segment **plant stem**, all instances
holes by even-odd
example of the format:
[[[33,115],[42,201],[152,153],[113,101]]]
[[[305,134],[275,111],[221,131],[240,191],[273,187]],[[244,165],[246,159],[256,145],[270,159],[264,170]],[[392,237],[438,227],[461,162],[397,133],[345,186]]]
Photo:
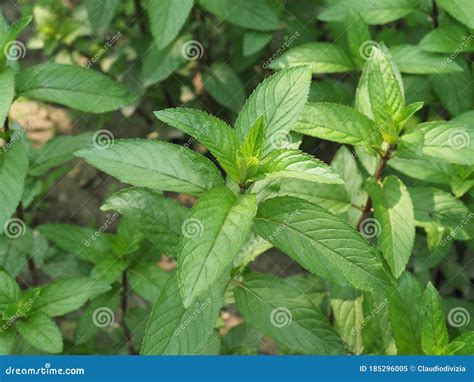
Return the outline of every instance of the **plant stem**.
[[[127,272],[125,270],[122,274],[122,291],[121,306],[122,314],[121,325],[124,335],[128,350],[131,355],[136,355],[138,354],[132,342],[132,335],[130,330],[125,322],[125,317],[128,307],[128,295],[129,291],[128,282]]]
[[[432,17],[433,27],[436,28],[439,26],[438,14],[438,10],[436,2],[436,0],[432,0]]]
[[[381,178],[382,174],[385,169],[387,165],[387,163],[390,158],[390,149],[388,149],[385,154],[381,157],[381,161],[375,172],[374,177],[377,181]],[[359,231],[361,227],[361,224],[369,215],[372,209],[372,201],[370,197],[371,196],[369,196],[365,205],[362,211],[362,213],[356,225],[356,227]]]
[[[146,23],[143,18],[143,15],[144,11],[142,7],[141,2],[140,0],[134,0],[135,10],[135,18],[139,20],[138,21],[140,28],[141,32],[146,34],[147,32],[147,28]]]

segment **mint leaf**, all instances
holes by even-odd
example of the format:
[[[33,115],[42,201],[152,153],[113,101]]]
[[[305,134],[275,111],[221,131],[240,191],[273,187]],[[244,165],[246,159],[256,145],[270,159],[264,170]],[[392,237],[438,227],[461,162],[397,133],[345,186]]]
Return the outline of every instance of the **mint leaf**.
[[[10,328],[6,330],[2,330],[0,333],[0,355],[9,355],[11,352],[15,344],[16,336],[16,332],[14,328]]]
[[[350,71],[355,69],[354,63],[346,51],[342,48],[332,43],[319,42],[303,44],[284,53],[271,63],[269,67],[273,69],[279,69],[304,65],[310,66],[312,73],[316,74],[325,73],[341,73]]]
[[[260,331],[289,349],[290,353],[315,354],[324,354],[328,355],[345,354],[345,350],[339,337],[316,305],[298,289],[279,279],[272,276],[260,274],[251,274],[245,279],[243,284],[238,284],[234,291],[237,306],[247,322]]]
[[[183,235],[180,241],[180,247],[177,270],[180,290],[185,308],[189,307],[195,298],[208,289],[221,275],[229,266],[246,239],[254,216],[256,212],[256,201],[254,195],[244,195],[237,197],[227,188],[218,188],[208,192],[200,198],[183,224]]]
[[[438,4],[444,9],[453,17],[470,28],[474,28],[474,4],[469,0],[454,0],[456,1],[448,0],[437,0]]]
[[[443,354],[443,349],[449,342],[448,334],[444,317],[444,312],[441,300],[436,288],[429,282],[423,296],[423,313],[422,338],[422,345],[424,353],[428,355]]]
[[[235,153],[237,149],[237,141],[234,130],[223,121],[202,111],[188,108],[175,108],[171,109],[160,110],[154,113],[158,119],[186,133],[207,147],[226,171],[229,174],[233,177],[237,177],[237,170],[235,164]],[[191,140],[185,146],[190,147],[193,141]]]
[[[20,299],[21,295],[21,291],[18,285],[14,279],[7,273],[3,271],[0,271],[0,315],[8,305],[14,303]]]
[[[183,355],[198,354],[205,345],[212,332],[223,302],[224,291],[229,275],[223,273],[219,280],[195,300],[194,304],[187,308],[183,305],[179,290],[178,278],[176,274],[169,279],[154,306],[148,323],[141,351],[141,355]]]
[[[159,50],[164,48],[173,41],[178,34],[185,23],[193,6],[194,0],[149,0],[146,8],[148,13],[150,27],[157,49]]]
[[[262,152],[266,128],[264,121],[263,116],[260,116],[254,123],[250,129],[241,146],[240,151],[244,158],[250,158],[252,157],[259,158],[262,156]]]
[[[154,263],[149,264],[141,264],[133,268],[128,271],[131,288],[133,291],[152,304],[157,300],[163,288],[170,277],[170,273],[160,268]]]
[[[371,41],[371,35],[368,27],[363,18],[361,14],[354,10],[348,9],[345,20],[346,34],[347,43],[352,54],[353,60],[357,63],[359,67],[363,67],[363,61],[362,52],[364,45]]]
[[[435,53],[445,53],[450,54],[458,49],[462,51],[470,52],[474,51],[474,43],[471,41],[466,39],[469,33],[467,29],[463,26],[454,24],[452,25],[439,27],[426,34],[420,42],[418,46],[425,51]]]
[[[53,320],[43,313],[36,313],[36,314],[21,320],[16,323],[16,327],[19,333],[26,342],[27,343],[37,349],[54,354],[62,352],[63,346],[62,336],[59,328]]]
[[[86,5],[90,23],[95,34],[99,36],[103,36],[109,27],[112,20],[117,7],[119,3],[119,0],[107,0],[98,2],[94,0],[87,0]]]
[[[388,280],[386,273],[374,252],[363,238],[342,219],[332,214],[318,206],[298,198],[284,196],[267,200],[260,204],[253,228],[255,232],[291,257],[306,269],[313,273],[326,279],[342,285],[351,285],[358,289],[371,290],[385,287]]]
[[[237,119],[235,127],[238,140],[242,143],[256,120],[263,115],[266,129],[265,143],[263,153],[267,154],[275,148],[275,142],[281,141],[287,136],[300,114],[307,99],[311,77],[309,69],[305,67],[299,67],[291,69],[283,70],[268,78],[259,85],[248,99]]]
[[[164,197],[160,192],[151,190],[136,188],[129,188],[114,194],[106,200],[101,209],[105,211],[117,211],[126,217],[142,231],[155,247],[169,256],[176,256],[178,251],[178,243],[181,232],[181,227],[186,217],[188,210],[180,204],[169,198]]]
[[[300,133],[336,142],[358,145],[367,145],[371,143],[377,143],[381,142],[381,136],[379,130],[369,118],[350,107],[343,105],[323,102],[311,103],[306,104],[300,117],[293,129]]]
[[[393,274],[397,279],[404,272],[413,249],[415,234],[415,222],[413,205],[407,188],[400,179],[394,176],[390,176],[385,178],[382,184],[378,184],[374,182],[370,183],[367,188],[372,200],[375,218],[380,225],[380,232],[378,236],[378,240],[384,257],[387,261]]]
[[[117,141],[110,148],[96,147],[86,148],[76,152],[77,156],[84,158],[88,163],[126,183],[136,186],[165,191],[185,192],[194,195],[198,195],[208,190],[223,184],[223,180],[218,170],[210,161],[199,154],[188,149],[166,142],[141,139]]]
[[[8,116],[9,110],[14,98],[15,92],[15,75],[13,69],[7,69],[0,74],[0,126],[4,127],[3,126],[5,121]]]
[[[461,335],[457,337],[449,344],[443,349],[443,354],[448,355],[470,355],[474,353],[474,332],[469,332]]]
[[[50,64],[42,64],[21,70],[16,75],[16,92],[18,96],[65,105],[71,108],[90,113],[103,113],[117,109],[135,102],[135,98],[129,94],[115,82],[107,77],[92,70],[72,65]]]

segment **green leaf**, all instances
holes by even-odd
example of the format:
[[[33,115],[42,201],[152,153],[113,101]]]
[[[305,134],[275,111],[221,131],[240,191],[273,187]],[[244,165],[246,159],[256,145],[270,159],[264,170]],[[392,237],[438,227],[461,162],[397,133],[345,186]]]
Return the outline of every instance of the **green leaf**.
[[[300,117],[293,129],[297,132],[327,140],[343,143],[358,145],[367,145],[371,143],[377,143],[381,142],[381,136],[379,130],[369,118],[350,107],[343,105],[323,102],[311,103],[306,104]]]
[[[170,277],[170,273],[158,267],[154,262],[150,264],[141,264],[129,270],[129,277],[131,289],[136,293],[152,304],[157,300],[163,288]]]
[[[378,126],[383,130],[393,134],[397,131],[397,122],[403,118],[403,114],[405,102],[404,91],[403,85],[400,73],[384,45],[382,45],[372,47],[371,54],[367,60],[356,92],[356,109],[375,121]]]
[[[375,2],[371,0],[339,0],[330,3],[330,6],[326,8],[323,12],[319,14],[318,19],[324,21],[332,22],[333,21],[344,21],[344,15],[348,8],[359,12],[369,25],[387,24],[400,18],[404,17],[418,8],[418,0],[378,0]]]
[[[149,87],[158,83],[166,79],[186,61],[183,52],[185,42],[184,37],[178,39],[173,43],[162,49],[159,51],[153,43],[149,46],[143,57],[143,65],[141,71],[142,82],[144,87]]]
[[[209,289],[229,266],[246,239],[254,216],[256,212],[256,200],[254,195],[243,195],[237,198],[228,188],[218,188],[210,191],[200,198],[183,224],[183,235],[180,241],[180,247],[177,270],[180,290],[185,308],[189,307],[196,297]]]
[[[205,345],[214,328],[215,323],[218,317],[223,301],[224,290],[228,279],[228,274],[223,274],[220,279],[203,294],[197,298],[192,306],[185,308],[180,295],[177,275],[175,274],[168,281],[155,304],[148,323],[141,351],[141,355],[185,355],[198,354]]]
[[[362,329],[365,319],[363,309],[363,297],[362,293],[349,287],[344,287],[334,284],[330,289],[332,311],[334,315],[335,323],[337,329],[348,349],[353,354],[362,354],[364,348],[363,344]]]
[[[203,73],[203,84],[205,89],[214,100],[219,104],[227,108],[237,114],[240,112],[245,103],[246,97],[244,87],[240,79],[231,66],[221,62],[217,62],[212,64],[210,68]]]
[[[387,290],[387,295],[389,302],[390,320],[397,347],[398,355],[418,355],[423,354],[421,342],[422,312],[420,308],[423,300],[423,291],[419,283],[414,276],[405,271],[398,280],[398,285]]]
[[[435,122],[428,122],[417,126],[417,130],[424,134],[423,154],[455,164],[467,165],[474,166],[474,125],[455,122],[437,121]]]
[[[318,42],[314,42],[301,45],[289,50],[270,63],[269,67],[276,70],[279,69],[304,65],[309,66],[314,74],[328,73],[341,73],[350,71],[355,69],[355,65],[351,58],[348,54],[346,50],[332,43]]]
[[[243,36],[242,51],[244,57],[250,56],[262,50],[266,45],[272,41],[272,33],[253,31],[246,31]]]
[[[253,180],[281,178],[291,178],[305,180],[319,183],[338,184],[342,184],[343,181],[336,172],[333,171],[330,166],[306,153],[299,150],[293,150],[283,149],[274,151],[262,160],[259,170]]]
[[[87,0],[86,5],[87,10],[90,23],[95,34],[99,36],[103,36],[109,27],[112,20],[117,7],[119,3],[119,0],[107,0],[103,1]]]
[[[86,148],[76,152],[77,156],[84,158],[88,163],[126,183],[136,186],[165,191],[183,192],[195,195],[201,194],[207,190],[223,185],[223,180],[217,168],[207,159],[201,155],[188,149],[162,141],[140,139],[115,141],[113,146],[107,148],[101,147]]]
[[[235,298],[239,311],[248,323],[290,350],[291,353],[335,355],[333,354],[346,354],[340,338],[330,326],[327,319],[313,302],[298,289],[273,276],[260,274],[252,274],[245,279],[244,283],[237,286],[234,291]]]
[[[21,291],[18,285],[14,279],[7,272],[0,271],[0,313],[2,313],[8,305],[14,303],[20,299],[21,295]]]
[[[0,74],[0,126],[3,127],[5,121],[8,116],[11,104],[12,104],[15,93],[15,75],[13,70],[8,68]]]
[[[469,39],[469,33],[467,29],[460,25],[451,25],[439,27],[426,34],[420,42],[419,47],[425,51],[435,53],[445,53],[450,54],[458,50],[462,52],[470,52],[474,51],[474,45],[473,41]]]
[[[363,67],[363,59],[361,50],[363,50],[364,44],[371,43],[371,36],[370,31],[361,14],[353,10],[349,9],[346,15],[345,21],[346,33],[346,37],[349,48],[352,54],[353,60],[357,63],[359,67]]]
[[[234,130],[223,121],[200,110],[185,108],[172,108],[158,111],[154,113],[158,119],[186,133],[207,147],[226,171],[229,174],[233,177],[239,176],[235,164],[235,154],[238,146],[236,136]],[[189,148],[192,144],[193,140],[189,140],[185,146]]]
[[[195,0],[149,0],[146,8],[147,8],[151,32],[158,50],[162,49],[172,42],[179,33],[181,29],[184,25],[193,6]]]
[[[74,152],[91,144],[93,135],[92,133],[84,133],[76,136],[59,136],[47,142],[45,146],[31,152],[31,164],[29,174],[35,176],[43,175],[49,170],[74,158]]]
[[[423,296],[423,315],[422,336],[421,340],[424,353],[427,355],[443,354],[443,348],[448,344],[449,340],[448,334],[444,317],[444,312],[441,300],[436,288],[429,282]]]
[[[16,209],[21,199],[23,192],[25,179],[28,169],[28,159],[27,148],[24,143],[25,139],[25,134],[23,130],[15,131],[10,143],[6,144],[0,152],[0,226],[5,232],[5,225]]]
[[[52,317],[60,316],[78,309],[84,305],[88,300],[108,291],[111,287],[103,281],[82,277],[74,277],[59,280],[51,283],[41,288],[41,292],[34,304],[33,309],[34,312],[40,312]]]
[[[278,28],[279,24],[279,20],[277,15],[271,6],[264,0],[241,0],[237,2],[230,0],[199,0],[199,4],[206,10],[222,19],[227,21],[240,27],[262,31],[270,31]]]
[[[30,229],[26,228],[21,229],[22,225],[21,222],[13,220],[10,226],[11,232],[23,233],[24,234],[17,237],[13,236],[10,238],[5,235],[0,235],[0,266],[8,272],[11,276],[16,277],[21,273],[27,261],[27,258],[33,253],[35,253],[33,235]]]
[[[367,188],[372,200],[375,218],[380,226],[380,231],[378,235],[378,239],[383,255],[387,262],[394,276],[398,278],[405,270],[413,248],[415,236],[415,222],[413,205],[407,188],[400,179],[395,176],[390,176],[385,178],[382,184],[373,182],[368,184]]]
[[[188,210],[176,201],[165,197],[159,192],[151,190],[136,188],[128,188],[114,194],[106,200],[101,209],[105,211],[115,210],[126,217],[142,231],[155,247],[169,256],[176,256],[178,251],[178,243],[181,232],[181,227],[186,217]]]
[[[59,328],[53,320],[43,313],[37,313],[29,317],[16,323],[16,327],[19,333],[26,342],[27,343],[37,349],[54,354],[63,352],[63,345],[62,336]]]
[[[311,77],[309,69],[305,67],[298,67],[290,69],[283,70],[264,80],[254,91],[247,101],[236,122],[235,129],[237,134],[238,140],[242,143],[256,120],[263,115],[266,127],[266,136],[264,148],[264,154],[268,153],[274,149],[274,143],[287,136],[300,114],[307,99]]]
[[[474,5],[472,1],[468,0],[437,0],[437,4],[444,9],[453,17],[470,28],[474,28]]]
[[[255,232],[291,257],[306,269],[313,273],[326,279],[342,285],[351,285],[358,289],[369,290],[384,288],[389,279],[376,255],[366,241],[351,227],[342,219],[330,213],[321,207],[298,198],[284,196],[267,200],[260,204],[253,228]]]
[[[14,328],[10,328],[10,329],[0,331],[0,355],[9,355],[11,352],[15,344],[16,336],[16,332]]]
[[[222,339],[223,354],[228,355],[257,355],[263,335],[248,324],[242,323],[232,328]]]
[[[390,52],[394,60],[402,73],[415,74],[453,73],[462,71],[461,67],[448,57],[438,55],[423,51],[419,46],[411,45],[401,45],[399,46],[391,47]]]
[[[444,350],[442,354],[449,355],[470,355],[474,354],[474,332],[469,332],[461,335],[455,338],[454,341],[447,345]]]
[[[262,152],[266,128],[264,121],[263,116],[260,116],[254,123],[247,134],[240,148],[240,151],[244,158],[250,158],[252,157],[259,158],[262,156]]]
[[[16,91],[17,95],[37,100],[56,103],[85,112],[96,113],[108,112],[133,103],[136,99],[129,94],[120,86],[109,78],[92,70],[72,65],[50,64],[43,64],[20,70],[16,76]]]

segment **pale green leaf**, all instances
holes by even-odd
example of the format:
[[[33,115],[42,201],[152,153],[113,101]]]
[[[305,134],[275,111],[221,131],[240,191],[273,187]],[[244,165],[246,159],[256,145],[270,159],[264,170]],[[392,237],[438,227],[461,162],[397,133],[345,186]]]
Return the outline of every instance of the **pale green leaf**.
[[[456,19],[470,28],[474,28],[474,3],[469,0],[437,0],[437,4],[444,9],[452,16]]]
[[[423,315],[422,336],[421,338],[423,350],[426,355],[436,355],[442,354],[443,348],[448,344],[449,340],[448,334],[444,317],[444,312],[441,300],[437,290],[430,282],[428,284],[423,297]]]
[[[469,33],[467,29],[460,25],[450,25],[436,28],[424,36],[419,44],[420,48],[428,52],[437,53],[445,53],[450,54],[457,51],[461,52],[465,51],[470,52],[474,51],[474,42],[469,37]]]
[[[250,56],[258,52],[264,48],[272,39],[272,33],[265,32],[251,31],[246,31],[243,36],[242,51],[244,57]]]
[[[13,69],[7,69],[0,74],[0,126],[3,127],[5,121],[8,116],[11,104],[12,104],[15,93],[15,75]]]

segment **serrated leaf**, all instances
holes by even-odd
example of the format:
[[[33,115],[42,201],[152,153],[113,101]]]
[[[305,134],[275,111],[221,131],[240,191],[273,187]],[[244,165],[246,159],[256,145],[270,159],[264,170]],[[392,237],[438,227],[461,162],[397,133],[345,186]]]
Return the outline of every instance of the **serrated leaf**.
[[[212,332],[223,302],[224,291],[229,275],[224,273],[220,279],[203,294],[197,298],[192,306],[185,308],[180,295],[177,275],[175,274],[168,281],[155,304],[148,323],[141,351],[141,355],[187,355],[199,353],[206,343]]]
[[[199,4],[206,10],[226,21],[227,21],[240,27],[262,31],[270,31],[278,28],[279,24],[278,16],[271,6],[264,0],[242,0],[238,2],[231,0],[199,0]]]
[[[252,180],[272,179],[277,178],[289,178],[305,180],[318,183],[338,184],[342,184],[343,180],[325,163],[299,150],[293,150],[283,149],[274,151],[264,158],[257,173]]]
[[[31,164],[29,172],[30,175],[37,176],[43,175],[52,168],[68,161],[74,158],[74,152],[85,147],[91,145],[93,133],[84,133],[76,136],[59,136],[47,142],[46,146],[31,152]]]
[[[246,158],[254,157],[259,158],[261,157],[266,129],[264,122],[263,116],[260,116],[254,123],[247,134],[240,148],[241,154]]]
[[[223,179],[218,170],[208,159],[193,151],[167,142],[141,139],[115,141],[111,148],[97,147],[86,148],[76,152],[77,156],[84,158],[88,163],[126,183],[136,186],[165,191],[183,192],[195,195],[201,194],[207,190],[223,185]]]
[[[200,110],[185,108],[172,108],[158,111],[154,113],[158,119],[186,133],[207,147],[226,171],[233,177],[237,177],[238,173],[235,164],[235,153],[238,147],[235,133],[233,129],[223,121]]]
[[[470,355],[474,354],[474,332],[469,332],[461,335],[457,337],[449,344],[444,348],[443,353],[445,355]]]
[[[189,307],[193,301],[213,284],[232,263],[240,248],[244,243],[248,235],[253,218],[256,212],[256,200],[254,195],[243,195],[237,198],[228,188],[218,188],[210,191],[201,197],[190,213],[187,220],[183,224],[183,233],[179,245],[178,265],[177,269],[180,291],[183,298],[184,307]]]
[[[33,235],[30,229],[26,228],[23,235],[15,238],[9,238],[5,235],[0,235],[0,266],[8,272],[11,276],[16,277],[21,273],[27,261],[27,259],[34,252],[34,244]]]
[[[16,323],[16,327],[19,333],[26,342],[33,347],[46,352],[55,354],[63,351],[63,342],[61,333],[59,328],[51,318],[42,313],[37,313]]]
[[[332,214],[318,206],[298,198],[284,196],[267,200],[260,204],[253,228],[255,232],[291,257],[306,269],[313,273],[326,279],[342,285],[351,285],[357,289],[370,290],[382,288],[386,285],[388,278],[377,256],[360,234],[351,227],[342,219]]]
[[[372,46],[370,57],[367,60],[362,73],[356,93],[356,109],[375,121],[379,128],[387,132],[394,134],[397,130],[397,122],[403,118],[403,114],[405,102],[403,83],[398,69],[384,45]]]
[[[96,35],[101,36],[107,31],[114,16],[114,14],[119,3],[119,0],[107,0],[103,1],[87,0],[86,4],[89,20],[93,30]]]
[[[339,337],[330,326],[327,320],[315,304],[296,288],[275,277],[261,274],[251,274],[240,284],[235,288],[234,293],[239,311],[248,323],[266,335],[274,339],[293,353],[334,355],[335,354],[345,354],[345,350]]]
[[[9,111],[15,94],[15,74],[13,70],[9,68],[0,73],[0,126],[4,127],[3,126],[5,121],[8,116]]]
[[[106,200],[101,209],[105,211],[115,210],[126,217],[144,232],[148,240],[152,242],[154,246],[169,256],[176,256],[178,251],[178,244],[181,233],[181,227],[186,217],[188,210],[180,204],[169,198],[164,197],[160,192],[151,190],[136,188],[128,188],[114,194]]]
[[[394,46],[390,48],[390,52],[394,60],[402,73],[415,74],[453,73],[462,71],[462,68],[451,59],[449,57],[438,55],[423,51],[419,46],[411,45],[407,45]]]
[[[380,231],[378,234],[378,239],[383,255],[387,262],[394,276],[398,278],[405,270],[413,248],[415,236],[415,222],[413,205],[407,188],[400,179],[394,176],[389,176],[384,179],[383,184],[369,183],[367,188],[372,200],[375,218],[380,225]]]
[[[443,349],[449,342],[448,334],[444,317],[444,312],[441,300],[437,290],[430,282],[428,284],[423,296],[423,316],[422,335],[421,339],[423,350],[426,355],[431,355],[442,354]]]
[[[21,295],[21,291],[19,287],[14,278],[4,271],[0,271],[0,313],[3,313],[4,309],[10,304],[14,303],[20,299]]]
[[[389,303],[390,319],[393,333],[397,347],[398,355],[416,355],[423,354],[421,343],[422,309],[423,291],[419,283],[414,276],[405,271],[398,280],[398,286],[387,289],[387,296]]]
[[[286,68],[304,65],[309,66],[314,74],[328,73],[341,73],[350,71],[357,68],[346,50],[332,43],[318,42],[302,44],[301,45],[291,49],[281,55],[270,63],[269,67],[276,70]]]
[[[0,227],[5,228],[5,224],[15,211],[21,199],[24,188],[24,184],[29,165],[28,160],[27,148],[23,141],[25,140],[23,129],[15,132],[10,143],[6,145],[0,153],[0,201]]]
[[[92,70],[73,65],[51,64],[42,64],[20,70],[16,75],[16,91],[17,95],[37,100],[61,104],[81,111],[93,113],[102,113],[118,109],[134,102],[136,98],[129,94],[118,84],[106,76]]]
[[[106,292],[110,289],[110,285],[102,281],[90,278],[80,277],[74,277],[59,280],[51,283],[41,288],[41,293],[35,301],[33,307],[33,312],[40,312],[52,317],[60,316],[78,309],[84,305],[89,299]]]
[[[268,78],[261,83],[254,91],[248,99],[236,122],[235,128],[238,140],[242,143],[251,127],[258,118],[263,115],[266,127],[266,136],[264,148],[264,154],[269,153],[274,148],[271,144],[287,136],[300,114],[307,99],[311,77],[309,69],[305,67],[299,67],[291,69],[283,70]]]
[[[364,115],[350,107],[343,105],[322,102],[314,103],[309,102],[305,106],[298,120],[293,129],[300,133],[324,139],[341,143],[367,145],[371,143],[381,142],[381,136],[379,131],[372,121]]]
[[[239,77],[231,66],[227,64],[218,62],[212,64],[210,68],[203,73],[203,84],[205,89],[216,102],[237,114],[240,112],[245,102],[246,97],[244,87]]]
[[[150,27],[156,46],[158,50],[165,48],[179,33],[186,21],[195,1],[193,0],[149,0],[146,8],[148,14]]]
[[[474,5],[472,1],[468,0],[437,0],[439,6],[446,10],[448,13],[456,19],[470,28],[474,28]]]

